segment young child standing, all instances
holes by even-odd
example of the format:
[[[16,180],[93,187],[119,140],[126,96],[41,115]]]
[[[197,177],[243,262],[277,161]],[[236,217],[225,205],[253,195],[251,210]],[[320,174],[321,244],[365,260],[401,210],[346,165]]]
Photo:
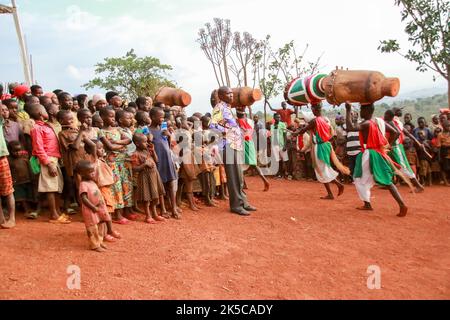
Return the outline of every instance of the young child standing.
[[[12,141],[9,145],[9,153],[10,151],[9,163],[14,184],[14,197],[16,203],[21,203],[25,212],[25,217],[28,219],[35,219],[38,217],[38,213],[31,210],[30,203],[35,202],[35,196],[33,182],[33,176],[30,169],[28,154],[19,141]]]
[[[161,176],[162,181],[165,185],[166,192],[168,193],[170,202],[172,207],[172,216],[177,219],[181,219],[181,213],[177,206],[176,200],[178,177],[172,157],[169,143],[167,138],[168,134],[167,130],[161,131],[161,125],[164,120],[164,110],[158,107],[153,107],[150,112],[150,115],[152,123],[149,130],[154,138],[154,148],[159,161],[158,160],[157,168]]]
[[[129,220],[122,215],[124,209],[133,207],[131,172],[131,166],[126,165],[130,162],[127,162],[126,145],[131,144],[130,140],[123,136],[120,130],[116,125],[116,118],[114,109],[108,107],[100,110],[100,115],[104,123],[104,127],[100,132],[100,139],[105,147],[107,163],[111,168],[113,172],[115,182],[111,189],[115,202],[115,212],[113,222],[124,225],[129,223]]]
[[[111,215],[114,214],[115,208],[115,201],[111,189],[114,184],[114,175],[111,169],[104,159],[105,155],[105,151],[101,141],[94,141],[87,139],[85,142],[85,149],[90,158],[91,163],[93,163],[95,171],[95,176],[94,180],[99,188],[104,200],[108,214],[106,217],[107,234],[105,236],[105,241],[110,242],[114,242],[118,239],[122,238],[118,232],[113,230],[112,220]]]
[[[103,240],[106,233],[105,228],[105,222],[110,218],[108,214],[105,202],[99,189],[94,180],[95,176],[95,169],[93,164],[86,160],[82,160],[77,164],[76,169],[77,173],[81,176],[81,180],[79,190],[79,196],[81,200],[81,210],[87,233],[89,241],[90,249],[97,252],[104,252],[107,247],[103,244]]]
[[[61,156],[58,139],[54,131],[44,120],[48,120],[48,115],[44,107],[40,105],[32,105],[29,109],[30,117],[36,122],[31,131],[32,147],[32,154],[38,158],[40,164],[41,170],[39,178],[38,192],[46,194],[50,211],[50,223],[65,224],[71,223],[67,215],[61,214],[59,204],[59,198],[58,194],[62,193],[64,185],[62,173],[58,163]]]
[[[3,128],[4,120],[2,115],[0,112],[0,226],[5,229],[10,229],[15,227],[15,206],[13,182],[9,165],[8,158],[9,153],[6,142],[3,135]],[[9,220],[7,221],[4,215],[1,202],[2,196],[6,198],[7,207],[9,215]],[[2,105],[0,101],[0,108]]]
[[[145,221],[150,224],[166,221],[162,216],[167,214],[166,213],[164,202],[165,190],[160,176],[157,170],[156,164],[158,161],[152,142],[148,143],[152,138],[151,136],[147,137],[143,134],[138,133],[133,136],[133,140],[137,150],[132,156],[131,160],[133,165],[133,171],[136,177],[137,187],[135,195],[135,201],[144,203],[146,217]],[[158,201],[161,207],[161,216],[157,215],[156,208]]]

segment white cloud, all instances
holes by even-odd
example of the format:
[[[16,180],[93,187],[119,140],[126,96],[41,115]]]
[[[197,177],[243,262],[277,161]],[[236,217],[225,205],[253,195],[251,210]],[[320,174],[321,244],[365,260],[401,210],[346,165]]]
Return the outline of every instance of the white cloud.
[[[431,73],[422,74],[415,71],[415,65],[394,54],[382,54],[376,50],[381,39],[398,38],[404,45],[408,43],[403,31],[399,10],[391,0],[343,0],[339,1],[329,0],[301,1],[283,0],[271,1],[241,0],[215,1],[207,5],[197,5],[195,1],[187,2],[152,0],[152,18],[137,18],[124,8],[122,15],[117,17],[101,16],[70,6],[64,17],[38,18],[24,14],[26,33],[37,29],[34,38],[45,36],[46,41],[41,47],[29,48],[41,52],[33,58],[39,66],[41,82],[55,83],[57,65],[61,67],[70,78],[71,91],[75,91],[93,75],[93,66],[105,57],[120,56],[133,47],[139,55],[151,55],[159,58],[164,63],[170,64],[175,68],[171,74],[178,84],[193,95],[192,109],[206,111],[209,107],[209,93],[217,86],[211,67],[196,42],[198,29],[215,17],[230,18],[234,31],[250,31],[257,39],[271,33],[274,47],[294,39],[300,49],[307,43],[311,45],[308,56],[312,59],[325,52],[322,62],[324,72],[329,72],[336,66],[343,66],[352,69],[367,69],[378,70],[389,76],[400,76],[402,83],[402,92],[434,86]],[[58,85],[64,88],[65,82]]]
[[[79,69],[72,65],[68,65],[70,66],[67,66],[66,71],[68,75],[69,76],[74,79],[77,80],[81,80],[82,77],[80,72]]]

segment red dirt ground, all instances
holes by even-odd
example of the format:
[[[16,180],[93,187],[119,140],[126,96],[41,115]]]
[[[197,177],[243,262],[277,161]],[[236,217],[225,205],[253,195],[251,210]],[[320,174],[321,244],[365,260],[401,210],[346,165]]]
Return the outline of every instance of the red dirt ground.
[[[317,200],[324,191],[319,183],[277,181],[273,180],[270,193],[262,193],[262,183],[256,178],[249,178],[249,199],[260,210],[247,219],[228,213],[226,203],[222,203],[220,209],[204,209],[197,216],[185,209],[183,220],[152,226],[141,223],[117,227],[124,237],[121,242],[109,245],[110,251],[101,254],[88,251],[83,223],[74,223],[68,226],[50,225],[44,218],[31,222],[19,218],[18,227],[12,231],[0,230],[0,299],[450,299],[450,188],[440,187],[428,188],[424,194],[412,195],[403,187],[402,192],[411,209],[411,214],[405,218],[396,218],[397,208],[387,191],[375,189],[373,202],[376,212],[368,214],[353,209],[360,204],[353,186],[347,186],[344,197],[332,202]],[[81,269],[81,290],[67,290],[67,269],[68,265],[78,265]],[[367,285],[367,269],[371,264],[381,267],[381,290],[368,290]]]

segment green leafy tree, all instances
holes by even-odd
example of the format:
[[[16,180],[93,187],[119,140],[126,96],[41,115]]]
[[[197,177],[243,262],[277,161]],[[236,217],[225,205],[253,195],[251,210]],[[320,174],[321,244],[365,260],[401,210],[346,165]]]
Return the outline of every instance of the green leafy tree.
[[[407,33],[409,41],[412,43],[413,47],[406,52],[400,52],[400,46],[397,40],[386,40],[382,41],[378,49],[382,52],[397,52],[410,61],[417,63],[417,71],[424,72],[430,69],[442,76],[448,83],[448,104],[450,107],[450,36],[449,32],[450,24],[449,16],[450,10],[450,2],[447,0],[395,0],[395,4],[401,8],[402,21],[406,22],[405,32]]]
[[[132,48],[125,56],[117,58],[105,58],[103,62],[96,65],[95,73],[98,76],[82,86],[87,89],[91,89],[97,87],[107,90],[112,90],[119,93],[128,100],[134,100],[139,96],[155,96],[158,90],[162,87],[166,86],[171,87],[175,87],[175,83],[167,78],[167,72],[173,69],[170,65],[162,64],[159,59],[150,56],[142,57],[138,57]]]

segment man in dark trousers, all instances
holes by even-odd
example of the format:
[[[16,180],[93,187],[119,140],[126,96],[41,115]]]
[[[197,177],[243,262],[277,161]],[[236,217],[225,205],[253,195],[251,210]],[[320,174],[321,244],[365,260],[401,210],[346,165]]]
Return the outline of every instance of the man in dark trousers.
[[[218,95],[219,101],[213,109],[212,122],[226,129],[225,145],[224,150],[224,157],[223,157],[227,179],[227,184],[229,193],[230,211],[243,216],[251,215],[249,211],[256,211],[256,209],[248,203],[247,197],[243,191],[244,183],[242,166],[243,162],[243,136],[235,118],[231,110],[231,104],[233,101],[233,91],[228,87],[221,87],[218,91]]]

